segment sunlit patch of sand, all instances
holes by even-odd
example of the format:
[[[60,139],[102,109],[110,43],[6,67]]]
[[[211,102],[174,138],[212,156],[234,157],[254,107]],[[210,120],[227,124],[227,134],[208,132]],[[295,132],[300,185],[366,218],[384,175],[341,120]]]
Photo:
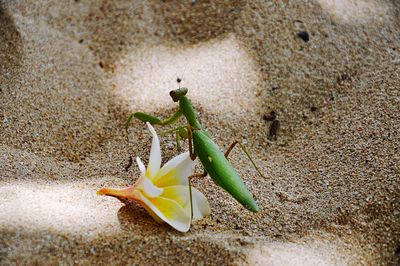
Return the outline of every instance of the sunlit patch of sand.
[[[89,236],[97,232],[105,232],[109,230],[118,230],[119,226],[119,222],[116,214],[121,205],[118,201],[96,195],[95,187],[100,187],[100,184],[88,184],[75,182],[66,184],[46,184],[24,183],[0,184],[1,197],[0,206],[0,227],[7,227],[20,226],[28,229],[53,230],[61,232],[74,233],[81,233]]]
[[[377,19],[383,22],[388,20],[387,14],[390,14],[388,5],[382,1],[372,0],[318,0],[323,9],[335,18],[336,18],[338,22],[351,23],[362,23],[372,19]]]
[[[250,265],[263,265],[267,266],[278,265],[285,265],[289,266],[302,265],[348,265],[351,260],[351,256],[346,255],[339,252],[336,246],[323,242],[315,241],[309,244],[285,243],[276,242],[252,248],[248,255],[248,260]]]
[[[117,64],[117,71],[114,82],[117,96],[127,102],[132,110],[144,110],[148,112],[154,111],[162,107],[175,106],[168,94],[170,90],[178,88],[176,80],[178,76],[183,79],[182,86],[189,88],[189,95],[192,100],[205,106],[214,113],[228,113],[235,114],[240,113],[244,114],[253,110],[256,103],[254,95],[259,80],[257,70],[251,59],[234,36],[231,35],[222,40],[216,40],[186,48],[170,48],[165,46],[147,47],[142,50],[135,50]]]

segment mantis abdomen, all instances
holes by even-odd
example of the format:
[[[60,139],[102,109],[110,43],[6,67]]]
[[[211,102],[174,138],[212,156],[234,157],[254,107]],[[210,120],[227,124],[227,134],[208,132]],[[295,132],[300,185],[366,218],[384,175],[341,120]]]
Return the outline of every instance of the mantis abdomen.
[[[214,181],[218,185],[224,189],[240,203],[251,211],[256,212],[260,210],[252,195],[232,165],[209,136],[206,131],[199,129],[193,131],[193,139],[194,151],[199,158],[205,170]]]

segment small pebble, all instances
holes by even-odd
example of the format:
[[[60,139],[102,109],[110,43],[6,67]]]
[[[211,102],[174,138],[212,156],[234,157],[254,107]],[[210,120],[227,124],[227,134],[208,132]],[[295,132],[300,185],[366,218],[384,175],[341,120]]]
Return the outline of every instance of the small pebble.
[[[306,31],[300,31],[302,32],[298,32],[297,35],[299,37],[305,42],[308,42],[310,38],[308,32]]]
[[[271,140],[276,140],[277,138],[276,134],[280,124],[279,120],[274,120],[271,124],[269,130],[269,137],[267,137]]]
[[[264,117],[262,118],[266,121],[272,121],[276,119],[276,115],[275,111],[271,111],[270,114],[262,116]]]

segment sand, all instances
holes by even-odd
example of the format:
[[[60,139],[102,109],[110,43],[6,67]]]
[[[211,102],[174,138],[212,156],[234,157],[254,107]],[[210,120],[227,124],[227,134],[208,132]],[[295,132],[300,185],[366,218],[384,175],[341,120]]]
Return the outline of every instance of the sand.
[[[300,265],[395,265],[400,263],[400,172],[398,147],[400,142],[400,4],[396,1],[371,0],[349,1],[231,1],[212,3],[205,1],[101,1],[88,0],[62,1],[2,0],[0,4],[0,193],[0,264],[151,264]],[[212,208],[211,216],[194,223],[190,231],[182,235],[166,225],[159,225],[136,204],[126,206],[113,198],[97,196],[95,191],[103,186],[122,187],[134,183],[140,172],[135,165],[125,170],[131,156],[138,156],[147,162],[151,138],[144,124],[135,122],[126,134],[122,125],[132,111],[143,111],[167,118],[177,107],[168,96],[169,90],[177,88],[176,77],[181,77],[202,123],[224,150],[236,139],[247,145],[265,176],[260,177],[240,150],[232,151],[232,162],[253,193],[262,210],[256,214],[248,212],[208,178],[195,180],[195,186],[208,197]],[[164,163],[177,154],[173,136],[162,138],[162,150]],[[272,110],[280,124],[275,138],[270,130],[272,121],[267,121]],[[308,31],[310,41],[304,42],[296,33]]]

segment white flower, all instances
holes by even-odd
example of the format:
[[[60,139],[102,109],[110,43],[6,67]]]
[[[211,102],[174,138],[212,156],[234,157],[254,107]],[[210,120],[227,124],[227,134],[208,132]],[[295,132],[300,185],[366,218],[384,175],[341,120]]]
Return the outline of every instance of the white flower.
[[[159,222],[166,222],[178,231],[185,232],[189,230],[191,222],[191,210],[189,186],[188,177],[192,174],[193,164],[188,152],[176,156],[161,167],[161,156],[160,143],[157,135],[153,127],[148,122],[147,125],[153,137],[149,161],[147,169],[138,156],[136,160],[142,175],[133,186],[120,190],[104,188],[100,189],[97,193],[101,195],[107,195],[116,197],[122,199],[134,200],[141,204],[154,219]],[[192,186],[193,219],[200,219],[210,214],[211,210],[209,203],[203,194]]]

